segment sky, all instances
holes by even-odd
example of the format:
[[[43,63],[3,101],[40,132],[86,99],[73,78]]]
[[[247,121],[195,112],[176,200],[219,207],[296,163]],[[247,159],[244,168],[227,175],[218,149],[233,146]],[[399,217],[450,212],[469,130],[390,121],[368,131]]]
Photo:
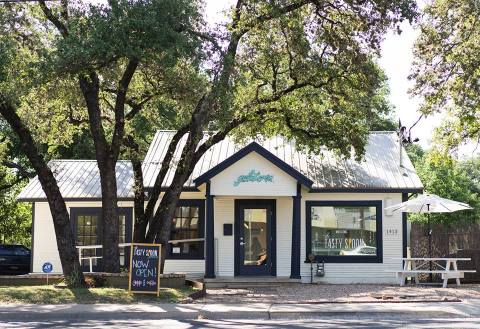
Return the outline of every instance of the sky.
[[[390,101],[395,109],[395,115],[396,119],[401,119],[403,125],[408,128],[415,123],[420,116],[419,110],[420,104],[420,99],[412,97],[407,91],[413,86],[413,81],[409,80],[407,75],[411,74],[413,58],[413,49],[414,43],[419,33],[407,22],[403,22],[401,26],[402,33],[400,35],[393,31],[389,31],[382,44],[381,55],[379,63],[387,75],[390,89]],[[420,145],[425,148],[429,147],[434,128],[440,125],[442,117],[441,113],[421,119],[419,122],[412,130],[414,137],[418,137]]]

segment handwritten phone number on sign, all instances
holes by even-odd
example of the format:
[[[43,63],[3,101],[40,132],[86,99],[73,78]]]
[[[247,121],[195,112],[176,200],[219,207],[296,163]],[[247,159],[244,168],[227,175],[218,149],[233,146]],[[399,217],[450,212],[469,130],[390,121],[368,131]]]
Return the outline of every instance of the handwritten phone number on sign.
[[[132,286],[137,287],[147,286],[154,287],[158,284],[157,283],[155,280],[133,280],[132,282]]]

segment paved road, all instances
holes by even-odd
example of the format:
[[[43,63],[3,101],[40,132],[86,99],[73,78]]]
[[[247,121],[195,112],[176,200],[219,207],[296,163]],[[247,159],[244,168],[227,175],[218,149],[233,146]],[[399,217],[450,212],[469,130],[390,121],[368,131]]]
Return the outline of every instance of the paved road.
[[[480,318],[439,318],[433,319],[413,317],[402,315],[385,316],[385,315],[372,316],[352,315],[340,315],[338,316],[325,316],[299,320],[254,320],[242,319],[236,320],[232,319],[224,320],[197,320],[185,319],[181,320],[159,319],[148,320],[144,319],[118,320],[113,319],[75,320],[68,320],[40,321],[30,320],[22,321],[21,319],[4,322],[0,320],[0,328],[48,328],[52,327],[97,328],[128,328],[160,328],[177,329],[206,328],[210,329],[219,328],[235,328],[250,329],[257,328],[261,329],[280,328],[374,328],[480,328]]]

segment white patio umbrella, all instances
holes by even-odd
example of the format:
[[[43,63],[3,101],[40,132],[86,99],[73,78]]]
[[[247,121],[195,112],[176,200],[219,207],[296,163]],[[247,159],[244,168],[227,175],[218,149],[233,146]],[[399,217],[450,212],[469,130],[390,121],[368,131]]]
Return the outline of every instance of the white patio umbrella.
[[[434,194],[420,194],[415,198],[396,205],[385,208],[387,210],[406,212],[413,213],[444,213],[473,209],[468,204],[447,199],[438,196]]]
[[[385,210],[391,210],[394,212],[398,211],[412,213],[424,213],[428,214],[433,213],[447,213],[456,211],[474,209],[467,204],[448,199],[442,198],[434,194],[420,194],[415,198],[396,205],[385,208]],[[431,258],[431,239],[432,233],[430,221],[430,215],[427,215],[428,223],[428,246],[429,258]],[[431,261],[430,263],[430,271],[431,269]],[[431,281],[431,274],[430,279]]]

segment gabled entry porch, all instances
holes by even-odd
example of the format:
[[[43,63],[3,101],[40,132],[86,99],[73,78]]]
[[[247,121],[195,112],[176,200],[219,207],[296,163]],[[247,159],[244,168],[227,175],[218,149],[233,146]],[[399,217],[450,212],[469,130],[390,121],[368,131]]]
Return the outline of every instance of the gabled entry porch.
[[[206,198],[205,242],[205,277],[210,282],[217,277],[224,281],[234,277],[244,283],[258,281],[265,282],[283,280],[300,280],[301,203],[302,187],[310,187],[313,182],[255,142],[251,143],[195,180],[195,184],[200,188],[205,188]]]

